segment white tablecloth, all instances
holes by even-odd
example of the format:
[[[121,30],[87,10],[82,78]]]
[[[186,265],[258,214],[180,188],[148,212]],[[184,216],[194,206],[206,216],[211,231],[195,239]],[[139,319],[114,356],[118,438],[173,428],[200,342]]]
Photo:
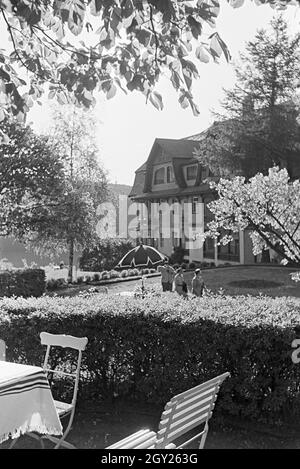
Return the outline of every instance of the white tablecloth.
[[[33,366],[18,364],[2,361],[0,361],[0,443],[10,438],[16,438],[25,433],[33,431],[41,434],[62,435],[62,427],[57,413],[52,395],[47,378],[42,368]]]

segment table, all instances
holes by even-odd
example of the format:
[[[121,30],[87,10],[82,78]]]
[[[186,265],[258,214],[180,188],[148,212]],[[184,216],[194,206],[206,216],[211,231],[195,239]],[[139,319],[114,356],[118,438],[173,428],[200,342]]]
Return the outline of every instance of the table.
[[[28,432],[37,432],[41,434],[62,435],[62,427],[55,406],[48,380],[42,368],[33,366],[0,361],[0,443],[10,438],[17,438],[21,435]]]

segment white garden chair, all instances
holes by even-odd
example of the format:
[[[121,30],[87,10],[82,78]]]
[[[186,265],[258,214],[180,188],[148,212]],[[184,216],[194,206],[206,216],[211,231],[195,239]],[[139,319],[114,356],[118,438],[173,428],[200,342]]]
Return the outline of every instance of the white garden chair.
[[[227,372],[204,383],[175,396],[167,403],[161,416],[158,432],[151,431],[148,429],[139,431],[122,440],[121,440],[106,448],[107,449],[166,449],[183,448],[195,440],[200,438],[199,448],[203,449],[209,428],[208,422],[211,418],[220,387],[224,380],[231,375]]]
[[[82,354],[86,347],[88,341],[87,337],[79,338],[68,335],[57,335],[44,332],[40,333],[41,344],[47,346],[43,367],[44,371],[48,374],[49,373],[64,376],[69,376],[73,378],[73,394],[71,403],[68,403],[54,400],[55,405],[59,418],[61,419],[69,418],[67,425],[62,437],[58,438],[51,435],[39,435],[35,433],[27,433],[26,435],[31,437],[40,441],[42,447],[44,447],[43,440],[48,439],[55,444],[55,449],[62,447],[73,449],[75,446],[65,441],[65,439],[71,429],[75,411],[79,383]],[[76,371],[72,373],[59,369],[51,369],[48,364],[51,350],[52,347],[58,347],[69,348],[77,350],[78,352]],[[15,445],[17,439],[12,442],[10,449]]]
[[[70,376],[74,379],[73,395],[71,403],[68,403],[54,400],[55,406],[60,419],[64,419],[69,416],[68,423],[63,435],[60,439],[49,435],[44,435],[40,438],[46,438],[55,443],[55,450],[61,446],[68,448],[76,448],[65,440],[71,428],[74,417],[78,391],[80,375],[80,369],[82,356],[82,352],[85,350],[88,340],[86,337],[79,338],[68,335],[57,335],[44,332],[40,334],[41,340],[41,344],[47,346],[43,368],[45,372],[52,373],[63,376]],[[49,367],[48,363],[50,355],[51,347],[56,347],[71,348],[77,350],[78,352],[76,371],[71,373],[58,369],[53,370]]]
[[[4,340],[0,339],[0,361],[5,361],[6,359],[6,345]]]

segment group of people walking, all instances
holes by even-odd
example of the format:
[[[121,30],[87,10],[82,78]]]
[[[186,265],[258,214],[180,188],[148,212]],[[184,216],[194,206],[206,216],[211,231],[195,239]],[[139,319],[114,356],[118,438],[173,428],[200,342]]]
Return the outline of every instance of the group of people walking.
[[[175,270],[166,259],[163,264],[156,269],[161,273],[161,279],[162,287],[163,291],[174,291],[183,296],[188,296],[188,288],[183,275],[183,270],[181,266]],[[192,280],[192,288],[191,293],[196,296],[203,296],[204,282],[199,268],[194,271],[194,276]]]

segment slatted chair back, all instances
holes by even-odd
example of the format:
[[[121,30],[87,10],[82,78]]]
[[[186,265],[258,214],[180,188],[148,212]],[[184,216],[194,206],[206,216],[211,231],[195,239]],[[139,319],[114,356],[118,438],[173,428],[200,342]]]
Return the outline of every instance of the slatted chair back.
[[[201,438],[199,447],[203,449],[208,431],[208,422],[212,415],[215,404],[220,387],[223,381],[231,374],[227,372],[204,383],[173,397],[166,405],[161,417],[155,448],[157,449],[169,447],[178,448],[183,448],[196,439]],[[197,427],[202,427],[201,431],[192,437],[186,435]]]
[[[81,361],[82,359],[82,351],[84,351],[89,340],[86,337],[80,338],[68,335],[51,334],[43,331],[40,335],[41,340],[41,344],[47,346],[43,367],[44,371],[48,373],[52,372],[63,376],[72,376],[75,380],[72,401],[71,405],[75,406],[77,397],[79,382]],[[78,356],[76,369],[74,373],[69,373],[59,369],[54,370],[50,368],[48,364],[51,350],[51,347],[55,347],[70,348],[74,349],[78,351]]]
[[[59,448],[61,446],[68,448],[74,448],[74,446],[67,442],[65,439],[71,429],[74,416],[79,384],[81,362],[82,358],[82,352],[85,350],[88,340],[85,336],[80,338],[68,335],[52,334],[45,332],[40,333],[41,344],[47,346],[43,368],[46,373],[54,373],[63,376],[68,376],[74,379],[73,395],[71,404],[55,400],[55,405],[60,419],[70,416],[67,427],[64,432],[62,438],[58,439],[56,437],[48,435],[44,437],[47,438],[56,444],[55,448]],[[51,347],[56,347],[71,348],[78,351],[77,365],[75,372],[69,372],[59,369],[51,369],[48,364],[51,350]]]
[[[0,339],[0,361],[5,361],[6,359],[6,345],[4,340]]]

